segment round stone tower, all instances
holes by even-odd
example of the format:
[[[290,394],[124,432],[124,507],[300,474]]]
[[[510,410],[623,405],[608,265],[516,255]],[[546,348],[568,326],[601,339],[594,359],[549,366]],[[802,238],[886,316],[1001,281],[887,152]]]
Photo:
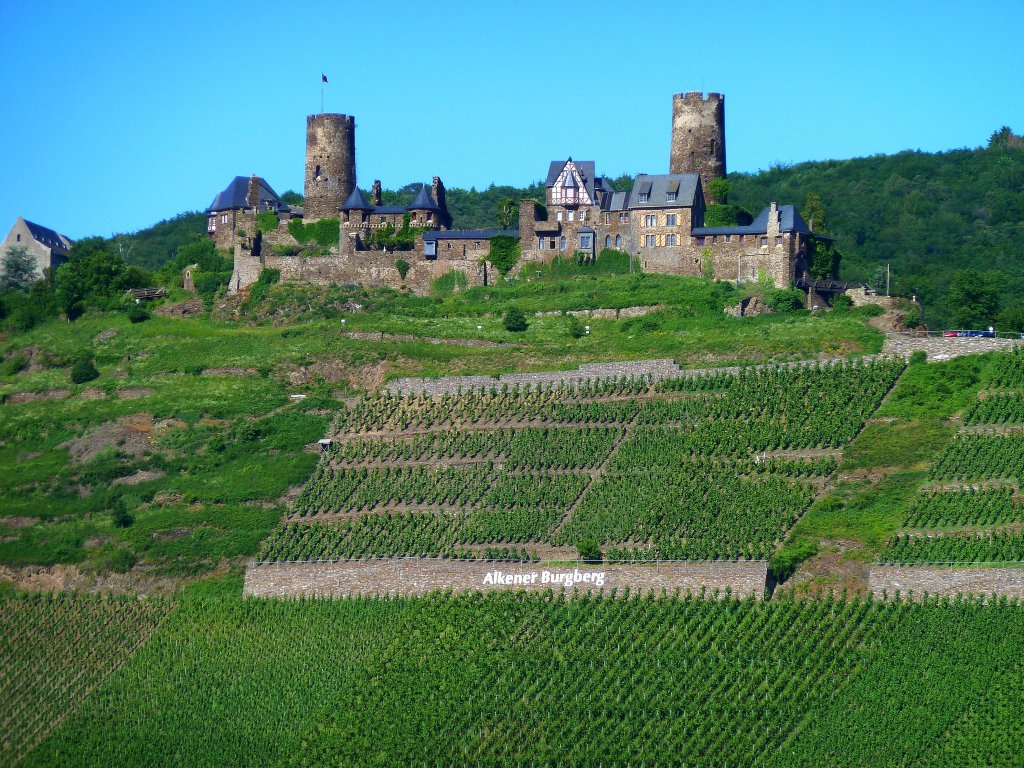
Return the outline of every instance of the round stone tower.
[[[709,181],[714,178],[724,178],[726,174],[725,124],[724,111],[724,95],[719,93],[688,92],[674,95],[670,159],[670,173],[699,173],[706,199]]]
[[[309,221],[322,218],[337,217],[339,209],[352,191],[356,182],[355,151],[355,120],[353,116],[341,114],[319,114],[307,116],[307,137],[305,171],[305,220]]]

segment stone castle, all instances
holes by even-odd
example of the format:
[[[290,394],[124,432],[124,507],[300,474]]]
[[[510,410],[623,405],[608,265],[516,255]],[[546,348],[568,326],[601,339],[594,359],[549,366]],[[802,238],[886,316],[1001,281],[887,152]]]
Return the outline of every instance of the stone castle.
[[[407,206],[383,206],[380,181],[374,181],[368,197],[357,185],[354,117],[341,114],[320,114],[307,116],[304,207],[288,206],[261,177],[236,177],[208,208],[208,231],[218,247],[234,251],[234,269],[229,288],[234,293],[255,282],[264,268],[279,269],[284,281],[403,287],[426,293],[432,280],[454,269],[466,275],[468,286],[493,284],[500,276],[489,260],[491,239],[499,234],[519,236],[522,255],[517,270],[556,258],[591,258],[606,247],[628,252],[643,271],[743,281],[762,280],[783,288],[799,280],[806,272],[808,245],[815,236],[793,206],[771,203],[747,224],[718,227],[704,226],[711,181],[726,177],[724,95],[716,93],[686,93],[673,96],[669,173],[637,176],[631,190],[615,191],[607,179],[597,174],[594,161],[557,160],[548,164],[546,201],[523,200],[519,208],[519,231],[452,229],[442,181],[436,175]],[[298,219],[305,225],[320,221],[332,228],[337,220],[337,244],[310,248],[298,242],[292,221]],[[399,245],[389,235],[406,233]]]

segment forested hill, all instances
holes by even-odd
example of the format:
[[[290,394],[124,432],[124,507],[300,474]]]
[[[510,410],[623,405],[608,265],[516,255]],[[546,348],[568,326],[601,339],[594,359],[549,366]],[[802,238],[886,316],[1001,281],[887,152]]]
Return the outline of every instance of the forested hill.
[[[878,283],[887,263],[892,267],[892,291],[917,295],[924,302],[931,325],[990,321],[999,313],[1002,327],[1024,329],[1024,181],[1024,148],[1002,139],[1009,132],[995,133],[988,148],[937,153],[905,152],[895,155],[806,163],[749,174],[730,174],[731,202],[755,212],[771,201],[795,204],[804,211],[809,194],[821,197],[827,232],[835,237],[844,257],[840,268],[842,278]],[[120,235],[111,240],[128,261],[153,270],[171,258],[179,246],[206,234],[203,213],[185,213],[132,235]],[[450,188],[446,198],[457,228],[499,227],[503,203],[527,197],[543,199],[544,187],[538,182],[526,188],[493,185],[483,190]],[[410,202],[419,185],[384,191],[385,204]],[[956,311],[967,303],[984,307],[970,318]],[[615,179],[617,188],[628,186],[628,176]],[[980,274],[959,275],[964,270],[977,270]]]
[[[826,226],[844,255],[840,271],[844,279],[877,282],[887,263],[891,265],[893,291],[917,294],[924,302],[931,321],[956,322],[965,275],[954,281],[957,271],[977,270],[983,274],[970,276],[975,288],[995,287],[1007,328],[1024,315],[1024,149],[999,141],[996,134],[989,148],[936,153],[909,152],[838,161],[810,162],[749,174],[730,174],[731,202],[755,211],[772,200],[805,206],[808,194],[820,195],[827,219]]]

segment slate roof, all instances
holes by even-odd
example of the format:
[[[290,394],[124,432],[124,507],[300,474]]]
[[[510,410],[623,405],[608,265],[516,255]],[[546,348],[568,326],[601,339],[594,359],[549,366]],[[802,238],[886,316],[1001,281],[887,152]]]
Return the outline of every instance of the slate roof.
[[[613,192],[605,197],[602,203],[602,210],[611,211],[624,211],[629,209],[630,205],[631,191],[624,191],[620,192]]]
[[[636,177],[628,205],[632,208],[653,208],[692,207],[696,204],[700,189],[700,176],[696,173],[679,174],[641,175]],[[669,191],[675,191],[676,197],[674,201],[669,201],[668,196]],[[640,196],[645,194],[649,196],[646,202],[640,202]]]
[[[516,237],[519,233],[515,230],[485,229],[483,230],[451,230],[445,231],[433,230],[429,230],[423,234],[424,241],[441,240],[476,240],[489,239],[496,236],[504,235]]]
[[[51,229],[23,219],[30,233],[35,240],[50,248],[56,248],[66,250],[70,249],[73,241],[66,237]]]
[[[362,210],[371,211],[375,208],[370,204],[362,191],[358,187],[354,187],[352,191],[342,206],[340,210]]]
[[[409,208],[405,206],[372,206],[372,212],[376,214],[403,214],[409,211]]]
[[[408,210],[426,210],[439,211],[440,207],[433,199],[425,184],[423,184],[410,206]]]
[[[755,235],[762,235],[767,233],[770,207],[764,207],[749,225],[718,227],[697,227],[692,230],[692,235],[748,234]],[[780,231],[807,234],[812,234],[811,230],[793,205],[777,206],[780,218]]]
[[[205,212],[209,213],[238,208],[249,208],[247,201],[249,181],[249,177],[236,176],[228,186],[217,195]],[[268,206],[276,210],[282,210],[287,208],[276,193],[263,178],[257,177],[260,185],[260,204]]]
[[[591,199],[595,200],[595,165],[594,161],[575,161],[570,157],[564,161],[557,160],[550,163],[546,183],[546,187],[552,187],[567,164],[570,160],[583,178],[586,190]]]

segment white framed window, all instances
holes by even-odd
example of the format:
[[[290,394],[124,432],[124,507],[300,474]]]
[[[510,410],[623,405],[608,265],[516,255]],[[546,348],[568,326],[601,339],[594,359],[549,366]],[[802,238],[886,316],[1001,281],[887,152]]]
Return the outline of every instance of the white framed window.
[[[637,200],[641,203],[645,203],[649,201],[649,193],[639,193],[639,200]]]
[[[610,224],[611,217],[610,213],[606,212],[604,215],[604,223],[606,224]]]
[[[666,214],[666,226],[677,226],[677,214]]]
[[[666,202],[676,202],[677,198],[677,192],[672,191],[666,193]]]
[[[666,235],[665,242],[666,246],[677,246],[677,236],[674,234]]]
[[[224,224],[228,223],[228,217],[225,213],[221,218],[221,223]]]
[[[628,213],[626,212],[620,212],[619,217],[619,221],[620,223],[624,223],[628,222]]]
[[[656,246],[656,235],[650,234],[645,236],[645,247],[652,247]]]
[[[545,239],[541,237],[542,238],[538,238],[538,249],[540,250],[544,250],[545,246]]]
[[[559,221],[559,222],[563,220],[563,212],[559,210],[556,214],[557,221]]]
[[[559,250],[565,251],[566,247],[566,239],[563,235],[560,239],[559,244]]]
[[[644,216],[644,223],[645,227],[653,227],[657,226],[657,216],[654,214],[649,214]]]
[[[575,211],[573,210],[569,210],[568,213],[568,220],[572,222],[575,218]]]
[[[586,211],[582,209],[579,213],[579,221],[583,222],[586,221]]]
[[[592,249],[591,235],[587,234],[580,235],[579,243],[580,241],[580,250],[589,251]]]

